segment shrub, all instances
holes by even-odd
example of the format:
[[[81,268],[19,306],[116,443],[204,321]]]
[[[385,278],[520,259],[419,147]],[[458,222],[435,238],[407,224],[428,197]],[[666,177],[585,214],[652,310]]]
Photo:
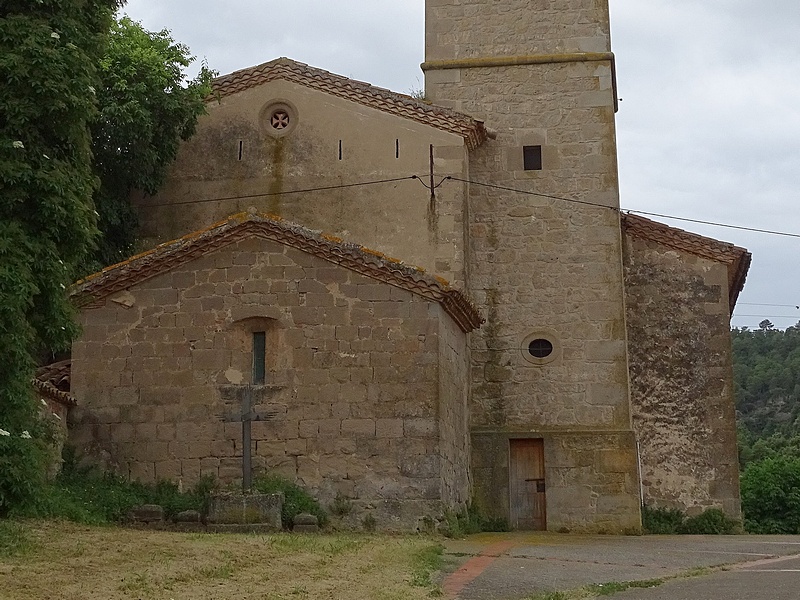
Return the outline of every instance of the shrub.
[[[444,526],[442,532],[444,536],[455,538],[482,532],[504,532],[510,530],[507,520],[502,518],[487,518],[479,511],[474,503],[471,503],[464,512],[456,513],[449,511],[445,512],[444,517]]]
[[[343,517],[351,513],[353,508],[352,501],[347,497],[339,493],[337,493],[336,497],[329,507],[330,512],[336,516]]]
[[[642,510],[643,530],[648,534],[712,534],[728,535],[738,533],[742,528],[740,522],[727,516],[723,511],[717,508],[706,509],[701,514],[688,518],[683,511],[675,508],[670,509],[664,508],[652,507],[645,505]]]
[[[46,477],[49,464],[52,458],[52,445],[55,435],[55,429],[49,411],[42,411],[40,406],[27,399],[18,399],[20,407],[0,405],[0,518],[7,516],[15,509],[28,505],[40,495],[47,482]]]
[[[294,516],[301,513],[308,513],[316,516],[321,527],[327,524],[328,517],[326,512],[316,500],[305,490],[286,478],[276,474],[266,474],[256,479],[253,483],[253,490],[262,493],[269,493],[284,492],[284,502],[282,512],[282,520],[285,528],[292,528]]]
[[[660,534],[664,535],[677,534],[684,521],[685,517],[684,513],[678,509],[671,509],[655,507],[644,505],[642,508],[642,523],[645,533],[650,534]]]
[[[686,534],[731,535],[737,533],[741,530],[741,524],[736,520],[729,517],[721,510],[717,508],[712,508],[704,511],[700,514],[695,516],[686,518],[679,530],[679,533]]]
[[[209,477],[202,478],[194,488],[183,493],[174,482],[164,481],[150,485],[129,481],[122,477],[92,469],[77,470],[67,451],[64,468],[55,481],[45,487],[33,503],[17,508],[12,514],[18,517],[30,517],[64,519],[89,524],[102,524],[120,521],[133,507],[144,504],[158,504],[163,506],[166,518],[185,510],[203,510],[210,490],[214,487],[214,479]]]
[[[745,528],[749,533],[770,534],[800,534],[800,458],[793,458],[785,456],[778,456],[750,463],[742,473],[741,483],[742,506],[745,517]]]

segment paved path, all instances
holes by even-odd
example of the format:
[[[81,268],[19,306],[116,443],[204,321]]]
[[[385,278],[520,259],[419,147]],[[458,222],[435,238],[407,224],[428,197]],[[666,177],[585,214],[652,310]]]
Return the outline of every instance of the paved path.
[[[738,565],[729,570],[699,577],[670,581],[652,589],[632,589],[614,596],[627,600],[707,600],[717,598],[735,600],[739,598],[773,600],[800,600],[800,536],[648,536],[630,537],[511,533],[507,534],[482,534],[448,542],[444,553],[452,562],[453,573],[444,580],[443,587],[448,597],[464,600],[518,600],[537,593],[580,588],[590,584],[668,578],[696,569],[716,568],[725,565]]]

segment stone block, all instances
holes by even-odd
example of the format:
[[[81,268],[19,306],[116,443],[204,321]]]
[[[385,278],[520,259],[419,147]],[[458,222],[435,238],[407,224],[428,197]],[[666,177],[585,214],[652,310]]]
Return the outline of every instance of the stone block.
[[[375,436],[376,430],[376,422],[372,419],[345,419],[341,421],[341,434],[344,436]]]
[[[319,527],[318,518],[314,515],[307,513],[296,514],[293,520],[293,531],[296,533],[315,533],[319,532]]]
[[[194,510],[189,510],[185,511],[181,511],[174,516],[173,521],[177,523],[199,523],[201,520],[201,512]]]
[[[182,475],[182,470],[181,461],[177,460],[169,460],[163,461],[155,462],[155,478],[159,481],[164,480],[177,481]]]
[[[404,435],[412,437],[435,437],[438,433],[438,427],[435,419],[415,418],[404,419]]]
[[[155,470],[153,462],[145,462],[137,460],[138,461],[132,461],[129,465],[130,478],[135,481],[139,481],[143,483],[155,483]]]
[[[153,523],[162,522],[164,518],[164,510],[162,506],[153,504],[146,504],[134,508],[128,513],[127,518],[131,522],[148,524]]]
[[[376,427],[376,437],[381,438],[401,438],[404,434],[404,424],[403,419],[390,419],[378,419],[375,421]]]
[[[234,492],[226,492],[224,493],[212,493],[209,498],[209,504],[207,520],[211,524],[267,524],[272,526],[276,529],[282,529],[281,514],[284,498],[283,493],[269,494],[246,494]]]
[[[637,467],[636,458],[633,448],[627,450],[621,449],[613,449],[601,450],[598,452],[599,458],[597,467],[599,473],[634,473]]]

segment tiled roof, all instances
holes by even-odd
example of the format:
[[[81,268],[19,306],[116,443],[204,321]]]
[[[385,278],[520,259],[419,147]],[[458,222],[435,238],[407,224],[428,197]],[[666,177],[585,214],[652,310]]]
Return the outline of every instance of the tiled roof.
[[[752,258],[751,254],[745,249],[729,243],[691,233],[678,228],[671,227],[631,213],[622,215],[623,230],[634,237],[659,243],[665,246],[691,254],[726,264],[728,269],[730,311],[732,312],[739,294],[743,288]]]
[[[404,264],[372,250],[312,231],[279,218],[250,211],[232,216],[206,229],[194,232],[176,240],[162,244],[152,250],[105,269],[76,283],[70,294],[79,306],[92,307],[101,305],[108,296],[181,265],[214,250],[253,236],[270,240],[292,247],[371,278],[409,291],[427,299],[438,302],[466,333],[478,328],[484,322],[477,310],[461,292],[450,287],[445,280],[425,274],[424,270]]]
[[[69,406],[73,406],[77,404],[76,400],[70,393],[70,384],[71,360],[65,360],[41,367],[37,369],[35,378],[32,383],[34,388],[41,394],[61,404]]]
[[[211,100],[237,93],[270,81],[285,80],[300,84],[323,92],[462,136],[470,149],[476,148],[487,139],[487,133],[483,123],[472,118],[443,107],[431,105],[411,97],[338,75],[286,58],[278,59],[216,78],[213,82]]]

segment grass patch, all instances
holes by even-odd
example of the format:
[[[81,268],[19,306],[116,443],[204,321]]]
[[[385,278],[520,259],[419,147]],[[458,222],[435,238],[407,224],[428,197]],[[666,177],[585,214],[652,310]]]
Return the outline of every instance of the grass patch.
[[[286,600],[292,598],[347,598],[351,600],[423,600],[439,593],[435,571],[441,561],[441,548],[429,539],[419,536],[345,534],[295,535],[284,533],[265,535],[202,535],[132,529],[89,526],[62,521],[23,522],[29,539],[36,541],[36,549],[21,560],[13,560],[11,569],[0,568],[0,596],[5,600],[25,600],[49,597],[57,590],[59,597],[87,600],[131,599],[152,600],[218,598],[251,598]]]
[[[33,550],[35,546],[27,529],[23,524],[14,521],[0,520],[0,558],[10,558],[26,554]]]
[[[546,592],[534,595],[527,598],[526,600],[577,600],[580,598],[585,598],[585,596],[576,596],[574,592],[573,593],[567,592],[555,591],[553,592]]]
[[[208,494],[215,485],[213,478],[204,478],[191,490],[184,492],[173,482],[165,481],[150,485],[133,482],[119,476],[90,469],[79,470],[66,462],[66,466],[55,480],[45,487],[34,503],[17,509],[12,513],[13,517],[59,519],[92,525],[101,525],[119,521],[134,507],[144,504],[157,504],[163,506],[167,519],[184,510],[196,510],[201,511],[205,508]]]
[[[56,479],[45,487],[34,503],[14,510],[11,517],[65,520],[90,525],[101,525],[120,522],[132,508],[146,504],[157,504],[164,508],[165,519],[169,519],[180,512],[189,510],[206,511],[210,493],[217,488],[216,481],[210,477],[201,478],[197,485],[186,491],[181,490],[175,482],[165,481],[149,485],[131,481],[117,475],[92,469],[79,469],[67,453],[63,469]],[[255,480],[253,490],[260,493],[283,492],[285,500],[282,511],[284,528],[291,529],[294,517],[300,513],[309,513],[316,516],[321,527],[327,523],[327,514],[309,493],[287,479],[276,475],[265,475]]]
[[[423,548],[414,555],[412,561],[413,570],[411,576],[411,585],[416,587],[433,588],[433,582],[432,578],[433,574],[441,570],[443,563],[443,555],[444,547],[440,544],[434,544]]]
[[[619,582],[610,582],[603,584],[590,585],[586,588],[588,592],[597,596],[607,596],[628,590],[634,588],[651,588],[660,586],[665,581],[662,579],[652,579],[650,580]]]
[[[556,591],[539,593],[528,597],[524,600],[592,600],[604,596],[611,596],[632,589],[645,589],[658,587],[669,581],[692,578],[707,575],[727,568],[722,566],[720,567],[700,567],[684,571],[678,574],[661,578],[635,581],[615,582],[609,582],[601,584],[594,584],[568,591]]]

